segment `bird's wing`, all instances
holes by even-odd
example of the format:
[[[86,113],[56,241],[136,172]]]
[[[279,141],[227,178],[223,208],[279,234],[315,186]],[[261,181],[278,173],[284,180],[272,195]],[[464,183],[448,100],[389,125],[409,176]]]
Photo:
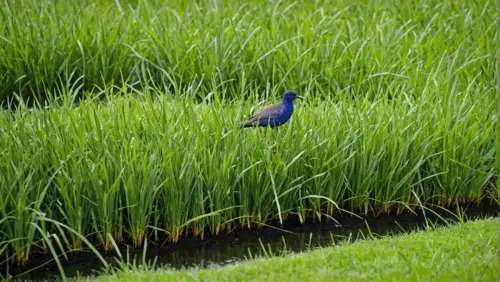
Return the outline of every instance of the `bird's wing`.
[[[248,121],[248,122],[252,122],[260,120],[266,120],[275,118],[281,115],[283,111],[283,106],[281,102],[276,104],[269,106],[265,108],[260,112],[251,117]]]
[[[265,108],[260,112],[251,117],[246,121],[240,124],[240,127],[252,126],[256,125],[261,121],[276,118],[281,115],[283,111],[283,106],[281,101],[280,103],[269,106]]]

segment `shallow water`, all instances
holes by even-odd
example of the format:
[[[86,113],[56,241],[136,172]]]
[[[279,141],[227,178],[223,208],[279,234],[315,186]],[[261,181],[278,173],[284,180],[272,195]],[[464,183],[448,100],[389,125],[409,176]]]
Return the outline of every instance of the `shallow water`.
[[[299,225],[295,222],[288,223],[284,228],[290,232],[269,228],[251,231],[241,231],[236,233],[219,235],[203,240],[195,238],[185,238],[175,244],[167,243],[162,246],[149,244],[146,253],[146,260],[152,262],[156,257],[156,266],[167,266],[177,269],[191,267],[204,267],[239,262],[254,256],[264,255],[263,248],[277,254],[285,250],[289,252],[300,252],[339,243],[352,242],[370,234],[376,237],[381,236],[388,236],[425,228],[425,216],[383,216],[376,218],[367,218],[362,220],[353,218],[326,223],[308,223]],[[102,268],[101,262],[90,252],[74,254],[67,259],[60,257],[67,277],[73,277],[77,275],[98,275],[98,271]],[[33,266],[28,266],[21,269],[11,269],[11,274],[17,274],[17,278],[24,280],[50,280],[57,279],[59,275],[56,265],[52,262],[34,271],[19,275],[35,265],[41,265],[50,257],[37,257],[29,263]],[[500,207],[478,207],[465,212],[466,216],[470,218],[480,218],[500,215]],[[136,259],[137,264],[141,264],[143,251],[129,249],[130,260]],[[115,252],[103,256],[110,263],[114,263]],[[122,255],[127,256],[127,249],[121,249]],[[432,221],[441,224],[437,218],[431,216]],[[446,218],[453,218],[449,214]]]

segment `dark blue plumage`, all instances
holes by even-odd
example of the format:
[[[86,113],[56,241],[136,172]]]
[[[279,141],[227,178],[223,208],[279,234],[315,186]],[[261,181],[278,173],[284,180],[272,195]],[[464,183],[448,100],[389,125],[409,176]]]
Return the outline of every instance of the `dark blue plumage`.
[[[290,119],[294,109],[293,101],[298,98],[304,98],[299,96],[293,91],[286,91],[284,95],[283,100],[279,103],[270,106],[265,108],[259,113],[256,114],[246,121],[240,124],[240,128],[251,127],[256,127],[260,126],[273,128],[284,124]]]

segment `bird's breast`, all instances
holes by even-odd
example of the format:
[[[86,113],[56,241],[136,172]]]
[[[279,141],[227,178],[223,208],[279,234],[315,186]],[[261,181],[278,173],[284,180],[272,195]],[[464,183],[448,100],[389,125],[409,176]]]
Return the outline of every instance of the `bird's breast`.
[[[282,114],[281,114],[282,116],[286,116],[290,117],[292,115],[294,108],[292,103],[288,104],[285,104],[283,108]]]
[[[289,120],[293,112],[293,105],[284,105],[283,109],[280,115],[276,118],[277,122],[283,123]]]

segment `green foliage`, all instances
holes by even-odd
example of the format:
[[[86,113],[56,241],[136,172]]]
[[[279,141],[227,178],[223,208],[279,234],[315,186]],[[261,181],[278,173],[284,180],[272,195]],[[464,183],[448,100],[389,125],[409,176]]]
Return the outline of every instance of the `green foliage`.
[[[399,96],[403,94],[419,96],[428,87],[441,94],[441,86],[451,87],[450,73],[457,76],[456,91],[464,91],[473,79],[478,88],[493,89],[495,81],[496,19],[495,3],[490,1],[352,1],[348,0],[287,2],[283,1],[160,1],[156,0],[138,1],[22,1],[6,0],[0,8],[0,101],[15,100],[15,94],[27,98],[42,100],[65,85],[78,81],[83,90],[95,90],[111,84],[133,84],[138,88],[156,87],[171,95],[188,95],[200,98],[214,95],[221,99],[241,98],[255,92],[273,96],[289,88],[304,91],[312,88],[314,94],[328,98],[339,96]],[[429,78],[437,75],[437,81],[426,83]]]
[[[153,93],[121,97],[121,93],[101,103],[85,100],[77,107],[70,106],[71,95],[45,109],[32,111],[22,108],[14,113],[5,111],[0,114],[0,163],[2,195],[0,199],[1,233],[5,254],[15,252],[18,263],[26,260],[30,249],[40,237],[33,229],[32,224],[41,225],[34,213],[43,213],[47,217],[67,225],[76,232],[70,234],[66,247],[80,250],[84,244],[79,234],[87,235],[109,249],[113,248],[108,233],[117,242],[130,237],[134,245],[140,246],[145,237],[166,231],[172,241],[189,232],[203,236],[207,229],[212,235],[239,226],[251,227],[265,224],[274,219],[285,219],[291,213],[323,220],[344,211],[376,214],[394,210],[401,211],[423,203],[444,206],[460,202],[479,202],[486,194],[486,187],[498,194],[498,188],[493,187],[495,151],[493,140],[495,124],[491,116],[494,106],[476,98],[480,90],[470,88],[466,93],[450,92],[446,106],[441,99],[424,93],[418,98],[380,99],[373,103],[367,99],[342,101],[335,103],[309,98],[303,104],[299,102],[290,123],[276,130],[260,129],[239,130],[237,126],[249,106],[245,101],[230,106],[216,102],[198,104],[189,99],[173,100]],[[54,226],[44,226],[48,232],[55,232]]]
[[[173,242],[189,232],[195,235],[216,234],[240,226],[249,228],[285,218],[293,213],[323,221],[341,212],[382,213],[392,210],[403,211],[421,203],[445,206],[458,202],[478,202],[488,194],[500,196],[495,180],[494,64],[496,27],[494,3],[483,1],[404,1],[273,2],[203,1],[126,1],[6,1],[0,8],[0,100],[9,102],[0,114],[0,256],[17,264],[26,263],[33,249],[53,251],[52,240],[65,249],[79,250],[87,245],[85,238],[108,249],[128,239],[137,247],[147,238],[156,239],[165,232]],[[239,131],[236,125],[254,109],[249,106],[282,96],[284,89],[294,89],[305,97],[289,123],[277,130],[254,129]],[[34,109],[27,106],[33,99],[39,102]],[[20,107],[11,112],[14,103]]]

